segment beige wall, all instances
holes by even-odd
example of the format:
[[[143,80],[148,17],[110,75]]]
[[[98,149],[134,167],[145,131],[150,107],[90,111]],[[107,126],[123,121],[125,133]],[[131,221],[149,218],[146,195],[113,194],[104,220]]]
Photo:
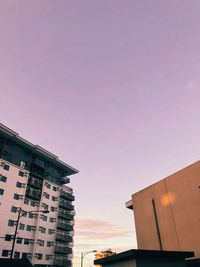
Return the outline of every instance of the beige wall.
[[[195,251],[195,256],[200,257],[200,237],[199,237],[200,221],[200,161],[197,162],[182,170],[164,179],[137,193],[132,196],[133,207],[135,219],[138,247],[140,249],[160,249],[156,227],[155,218],[153,210],[152,200],[154,197],[160,231],[162,244],[164,250],[184,250]]]

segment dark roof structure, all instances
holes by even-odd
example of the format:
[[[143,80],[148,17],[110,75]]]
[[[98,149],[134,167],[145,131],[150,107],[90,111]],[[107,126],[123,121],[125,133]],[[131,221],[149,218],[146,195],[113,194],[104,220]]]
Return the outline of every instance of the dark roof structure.
[[[194,258],[196,259],[192,259],[186,260],[186,263],[187,267],[199,267],[200,265],[200,258]]]
[[[176,258],[183,259],[187,258],[194,257],[194,252],[176,251],[170,251],[150,250],[145,250],[133,249],[121,253],[115,254],[117,255],[109,256],[104,258],[98,259],[94,261],[94,264],[99,265],[108,263],[112,262],[119,262],[124,260],[131,259],[136,258],[134,259],[141,258],[146,258],[150,259],[155,258],[171,258],[175,259]]]
[[[0,258],[0,267],[33,267],[33,266],[27,258],[21,259],[12,259]]]

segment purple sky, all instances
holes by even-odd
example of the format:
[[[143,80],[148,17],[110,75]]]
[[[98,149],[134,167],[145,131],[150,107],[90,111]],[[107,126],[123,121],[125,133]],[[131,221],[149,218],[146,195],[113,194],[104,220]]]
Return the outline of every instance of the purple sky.
[[[75,1],[63,0],[55,1],[15,0],[0,0],[0,81],[1,95],[0,102],[1,122],[17,132],[23,137],[46,148],[57,155],[64,161],[80,170],[80,173],[70,179],[76,195],[76,208],[77,216],[74,267],[78,267],[80,252],[102,248],[112,248],[117,251],[136,246],[132,212],[126,209],[124,203],[131,198],[131,194],[180,169],[200,158],[199,146],[200,128],[199,124],[200,108],[200,0],[194,0],[120,0],[79,0]],[[89,255],[85,262],[85,267],[91,266],[92,259]]]

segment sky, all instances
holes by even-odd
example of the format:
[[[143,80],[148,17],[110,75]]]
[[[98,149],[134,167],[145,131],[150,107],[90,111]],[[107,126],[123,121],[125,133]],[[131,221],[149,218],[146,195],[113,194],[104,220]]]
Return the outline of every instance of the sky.
[[[0,0],[0,88],[1,92],[0,105],[1,122],[18,133],[24,138],[47,149],[58,156],[62,160],[79,170],[80,173],[71,177],[71,185],[74,189],[76,213],[74,260],[74,267],[80,266],[80,253],[93,250],[110,249],[117,252],[137,247],[135,234],[133,213],[125,207],[125,202],[131,199],[132,194],[200,159],[199,141],[200,131],[200,107],[199,103],[200,95],[200,0],[78,0],[74,1],[66,0]],[[84,267],[91,267],[94,256],[92,252],[84,258]]]

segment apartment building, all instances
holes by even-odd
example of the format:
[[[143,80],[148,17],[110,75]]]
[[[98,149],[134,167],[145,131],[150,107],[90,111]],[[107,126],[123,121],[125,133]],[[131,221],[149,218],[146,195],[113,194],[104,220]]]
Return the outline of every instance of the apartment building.
[[[133,194],[131,200],[126,203],[127,208],[133,210],[134,214],[138,247],[139,249],[162,250],[189,251],[195,251],[195,257],[200,258],[200,238],[199,234],[200,218],[200,161],[199,161],[185,168],[138,192]]]
[[[71,266],[72,262],[74,225],[74,217],[75,213],[73,203],[74,199],[73,190],[67,185],[70,181],[70,176],[79,171],[58,159],[58,157],[37,145],[34,145],[22,138],[14,131],[1,124],[0,125],[0,258],[10,258],[13,251],[13,258],[28,258],[34,266]],[[14,250],[12,249],[14,238],[16,236]],[[17,232],[15,236],[17,220],[18,221]]]

